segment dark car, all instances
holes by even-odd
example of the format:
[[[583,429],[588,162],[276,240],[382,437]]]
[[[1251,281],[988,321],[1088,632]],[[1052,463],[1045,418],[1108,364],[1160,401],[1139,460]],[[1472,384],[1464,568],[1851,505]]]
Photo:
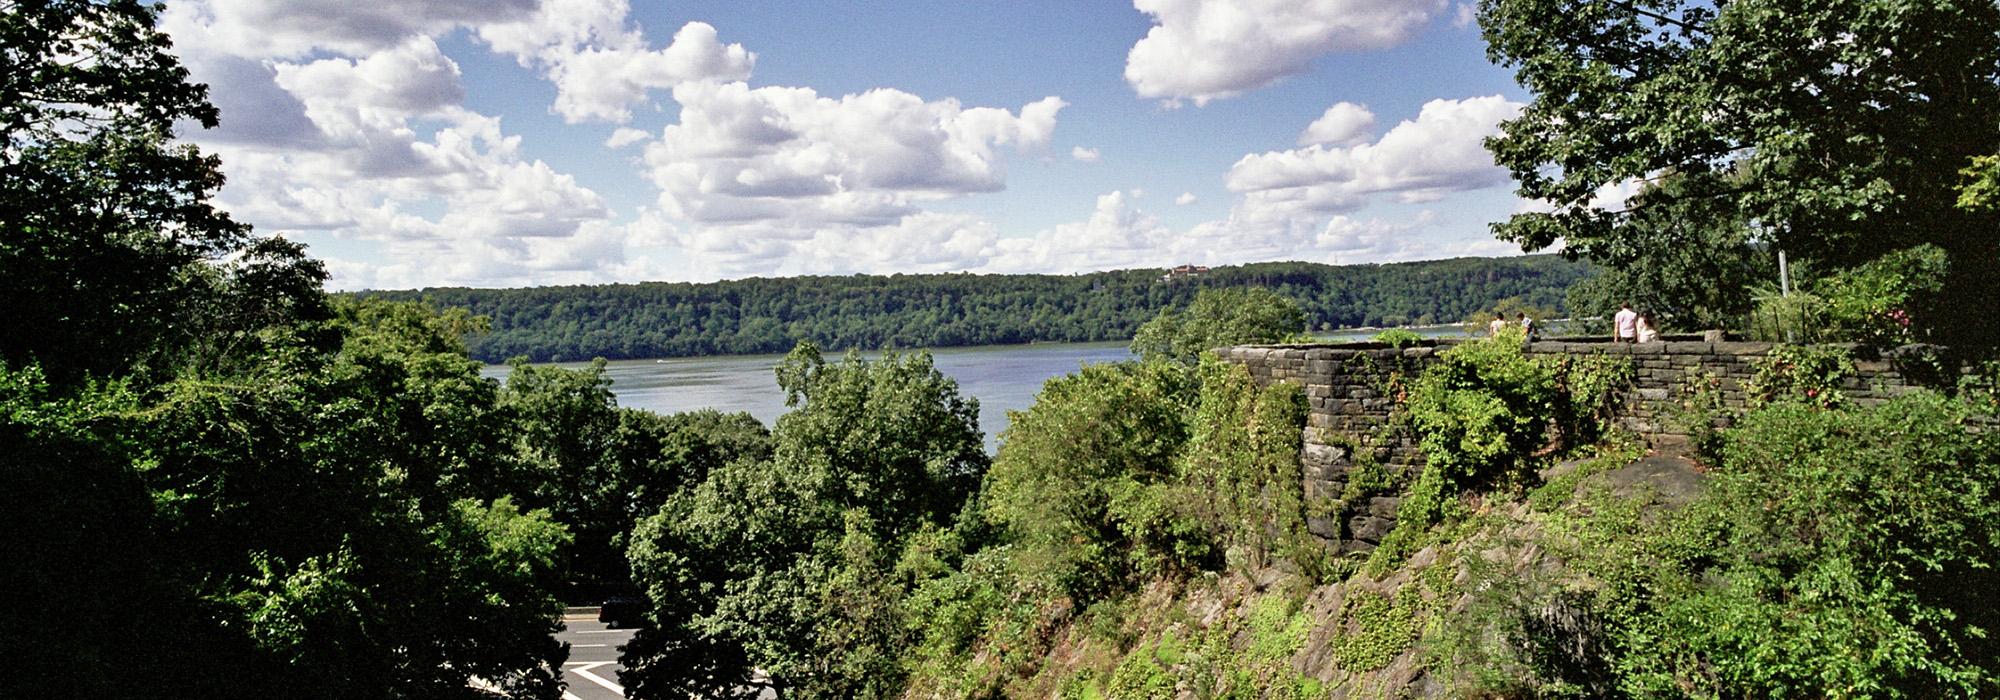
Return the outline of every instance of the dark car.
[[[614,596],[605,600],[600,608],[598,620],[611,628],[640,626],[644,624],[647,605],[645,599],[633,596]]]

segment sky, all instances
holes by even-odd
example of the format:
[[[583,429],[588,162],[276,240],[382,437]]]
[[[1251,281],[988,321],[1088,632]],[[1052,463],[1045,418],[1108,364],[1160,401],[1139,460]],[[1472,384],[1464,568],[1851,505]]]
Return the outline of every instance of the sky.
[[[206,83],[223,121],[212,131],[184,124],[180,136],[219,156],[228,179],[218,203],[257,230],[302,242],[329,267],[329,288],[503,287],[858,273],[1046,273],[1289,260],[1345,264],[1519,253],[1489,234],[1488,224],[1528,208],[1480,144],[1527,101],[1508,71],[1488,63],[1469,3],[1458,0],[906,0],[894,2],[583,0],[180,0],[160,20],[195,81]]]

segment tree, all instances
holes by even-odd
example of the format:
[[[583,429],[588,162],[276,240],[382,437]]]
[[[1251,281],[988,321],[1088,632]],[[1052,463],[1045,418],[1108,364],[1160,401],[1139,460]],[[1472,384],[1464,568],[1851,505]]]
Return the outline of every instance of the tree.
[[[977,402],[960,396],[955,382],[936,370],[927,354],[888,355],[871,363],[852,353],[839,363],[827,363],[811,344],[800,344],[777,369],[778,380],[794,409],[777,420],[769,459],[739,459],[713,470],[698,487],[677,495],[636,529],[630,552],[632,570],[654,604],[653,623],[625,649],[623,682],[636,693],[722,697],[755,693],[761,684],[800,697],[882,697],[898,693],[898,651],[907,644],[898,601],[914,583],[892,574],[907,542],[953,524],[986,471],[987,461],[977,423]],[[768,673],[768,683],[752,683],[752,668]]]
[[[56,382],[125,369],[142,360],[154,364],[185,360],[179,353],[200,338],[200,315],[240,271],[267,282],[299,274],[271,274],[274,267],[294,270],[313,281],[309,288],[248,282],[237,289],[282,294],[309,305],[318,295],[318,265],[304,260],[296,246],[257,247],[250,266],[209,266],[252,245],[251,231],[208,202],[222,182],[217,160],[186,144],[173,144],[175,123],[215,127],[219,114],[206,100],[206,86],[189,83],[165,36],[154,28],[158,8],[132,0],[37,0],[0,3],[0,308],[8,308],[10,332],[0,336],[0,358],[16,364],[36,360]]]
[[[1137,331],[1132,344],[1132,351],[1144,359],[1168,359],[1185,364],[1194,364],[1201,353],[1227,344],[1280,342],[1301,334],[1305,328],[1305,315],[1296,301],[1266,289],[1256,288],[1204,289],[1185,310],[1165,310]]]
[[[0,342],[0,552],[9,564],[2,586],[24,602],[0,621],[11,669],[0,696],[31,694],[21,683],[65,687],[87,696],[483,697],[475,678],[512,697],[554,697],[560,689],[554,573],[570,535],[547,515],[477,491],[507,460],[494,392],[458,339],[470,320],[409,304],[328,302],[322,268],[289,241],[255,238],[208,202],[221,181],[215,159],[170,143],[177,120],[213,127],[217,114],[171,56],[152,6],[121,0],[0,1],[0,295],[10,325]]]
[[[1921,310],[1947,339],[1988,344],[2000,339],[2000,322],[1973,301],[2000,291],[2000,240],[1991,235],[2000,213],[1956,208],[1960,172],[1978,156],[2000,153],[2000,8],[1984,0],[1907,3],[1893,0],[1758,0],[1712,3],[1683,0],[1482,0],[1478,16],[1493,60],[1513,69],[1534,100],[1487,145],[1516,181],[1521,197],[1550,203],[1553,211],[1522,213],[1494,227],[1497,235],[1535,251],[1562,241],[1567,254],[1626,268],[1667,263],[1678,297],[1665,305],[1729,312],[1734,305],[1701,300],[1703,275],[1722,273],[1725,289],[1739,284],[1746,244],[1778,250],[1837,271],[1928,242],[1944,249],[1953,265],[1943,293]],[[1593,205],[1600,192],[1636,184],[1639,190],[1620,209]]]

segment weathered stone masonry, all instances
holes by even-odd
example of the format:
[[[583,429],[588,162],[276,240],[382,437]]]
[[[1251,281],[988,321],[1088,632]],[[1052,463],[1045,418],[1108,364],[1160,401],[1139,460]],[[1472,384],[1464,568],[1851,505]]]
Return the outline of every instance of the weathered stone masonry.
[[[1303,385],[1310,404],[1301,462],[1308,504],[1340,498],[1356,460],[1355,445],[1372,449],[1388,472],[1402,480],[1422,459],[1408,435],[1389,440],[1387,429],[1396,403],[1389,377],[1398,370],[1413,378],[1440,352],[1464,340],[1439,339],[1400,349],[1377,343],[1241,346],[1217,350],[1222,359],[1245,365],[1260,386],[1287,380]],[[1743,383],[1755,374],[1755,362],[1773,347],[1771,343],[1679,340],[1634,345],[1592,341],[1544,340],[1526,345],[1531,357],[1600,354],[1631,358],[1636,380],[1621,396],[1618,425],[1660,446],[1686,440],[1664,411],[1691,369],[1718,377],[1724,405],[1738,409],[1744,405]],[[1346,551],[1370,551],[1391,528],[1400,498],[1378,495],[1348,506],[1343,513],[1308,518],[1309,530]],[[1860,404],[1874,404],[1914,389],[1890,359],[1856,361],[1857,376],[1846,379],[1845,393]]]

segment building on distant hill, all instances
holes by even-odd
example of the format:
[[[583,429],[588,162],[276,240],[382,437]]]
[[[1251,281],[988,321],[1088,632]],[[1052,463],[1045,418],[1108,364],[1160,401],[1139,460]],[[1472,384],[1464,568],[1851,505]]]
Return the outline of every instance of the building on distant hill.
[[[1210,272],[1210,267],[1190,264],[1184,264],[1167,270],[1161,277],[1161,282],[1171,282],[1179,279],[1195,277]]]

